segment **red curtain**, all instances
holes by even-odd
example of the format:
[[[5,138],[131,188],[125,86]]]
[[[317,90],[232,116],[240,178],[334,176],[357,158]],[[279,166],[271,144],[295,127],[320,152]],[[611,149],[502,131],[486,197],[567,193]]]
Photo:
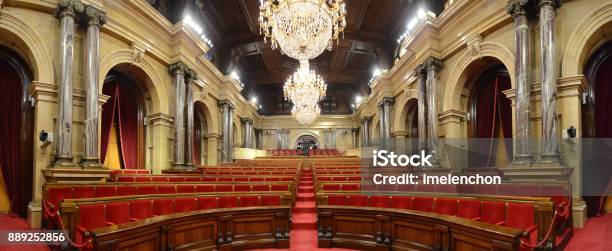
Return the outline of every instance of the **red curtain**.
[[[139,107],[136,98],[129,88],[117,82],[109,82],[104,85],[103,93],[112,97],[103,107],[102,123],[101,156],[102,163],[104,161],[108,146],[110,132],[114,121],[117,121],[119,130],[121,157],[123,163],[123,167],[127,169],[137,169],[138,149],[139,111]]]
[[[25,167],[21,165],[20,160],[22,117],[22,97],[23,86],[18,74],[12,66],[0,60],[0,85],[2,89],[3,96],[0,100],[0,166],[4,180],[7,193],[11,204],[10,209],[11,214],[18,215],[22,214],[26,209],[26,195],[24,190],[20,188],[20,184],[25,181],[20,180],[20,169]]]
[[[196,165],[200,165],[201,163],[201,144],[202,130],[201,123],[200,119],[198,115],[194,115],[194,136],[193,143],[194,141],[193,154],[193,161]]]
[[[100,159],[103,164],[105,160],[108,147],[110,134],[113,124],[115,117],[116,109],[117,105],[118,87],[115,83],[106,83],[103,87],[103,94],[110,96],[110,98],[102,107],[102,117],[101,121],[102,127],[101,134],[101,144]]]
[[[495,140],[499,133],[498,129],[502,129],[504,138],[512,138],[512,113],[510,101],[502,92],[510,88],[510,81],[509,77],[502,75],[497,75],[492,78],[486,79],[481,83],[477,84],[483,87],[476,98],[475,105],[475,115],[476,123],[473,135],[477,142],[472,143],[474,155],[470,159],[470,165],[476,167],[486,167],[492,165],[496,147],[502,142]],[[512,146],[506,142],[508,151],[512,150]],[[508,155],[511,159],[512,153],[510,151]]]

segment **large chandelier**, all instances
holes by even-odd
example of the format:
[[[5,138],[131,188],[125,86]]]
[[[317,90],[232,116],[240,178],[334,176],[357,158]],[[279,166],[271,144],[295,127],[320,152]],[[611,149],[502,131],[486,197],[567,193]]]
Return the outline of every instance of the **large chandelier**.
[[[293,117],[301,124],[306,125],[308,125],[314,122],[320,114],[320,109],[317,103],[313,105],[302,106],[294,105],[291,112]]]
[[[302,60],[312,59],[318,56],[326,49],[331,50],[332,42],[338,40],[346,25],[346,12],[343,0],[261,0],[259,21],[261,32],[264,36],[264,41],[270,39],[273,50],[280,46],[282,52],[295,59]]]
[[[315,73],[314,71],[309,69],[308,61],[302,59],[299,69],[291,76],[286,80],[284,87],[284,94],[285,100],[291,101],[296,106],[312,106],[323,100],[326,94],[327,86],[322,78]]]

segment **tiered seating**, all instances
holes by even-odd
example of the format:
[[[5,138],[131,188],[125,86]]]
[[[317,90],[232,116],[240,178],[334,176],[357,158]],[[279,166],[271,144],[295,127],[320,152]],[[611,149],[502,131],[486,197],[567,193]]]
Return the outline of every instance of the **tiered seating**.
[[[329,156],[333,157],[342,156],[342,154],[336,149],[312,149],[314,150],[310,150],[309,154],[316,157],[317,156]]]
[[[117,182],[186,182],[253,182],[264,181],[268,182],[285,181],[295,181],[295,174],[291,175],[283,174],[278,174],[274,176],[265,176],[257,174],[256,176],[233,176],[231,172],[221,172],[218,177],[210,175],[205,176],[185,175],[178,176],[160,175],[119,175],[115,178]],[[256,174],[248,174],[252,175]]]
[[[342,153],[336,149],[313,149],[308,151],[308,155],[310,156],[319,157],[337,157],[342,156]],[[293,149],[277,149],[275,150],[269,150],[270,154],[270,156],[277,157],[295,157],[303,155],[303,150]]]

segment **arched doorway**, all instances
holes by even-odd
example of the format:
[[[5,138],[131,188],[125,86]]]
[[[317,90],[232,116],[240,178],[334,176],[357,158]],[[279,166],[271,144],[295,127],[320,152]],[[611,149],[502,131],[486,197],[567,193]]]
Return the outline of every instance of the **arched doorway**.
[[[308,149],[306,150],[315,149],[319,149],[319,143],[317,139],[314,136],[310,135],[303,135],[297,138],[295,145],[296,149],[301,150]]]
[[[32,148],[33,144],[33,110],[28,93],[28,89],[31,81],[31,71],[23,59],[16,53],[10,49],[0,46],[0,86],[4,95],[0,100],[0,165],[2,182],[4,194],[0,196],[3,204],[9,206],[10,213],[23,218],[27,217],[27,206],[32,198],[33,158]]]
[[[583,171],[582,188],[589,216],[595,216],[601,213],[604,209],[606,202],[607,194],[610,189],[611,183],[612,169],[609,164],[612,159],[609,155],[612,149],[612,40],[601,46],[591,57],[588,62],[584,71],[587,82],[586,95],[587,93],[587,101],[583,108],[583,132],[582,134],[585,139],[582,143],[582,163]]]
[[[195,165],[205,165],[207,158],[208,147],[205,135],[208,131],[208,122],[206,118],[205,111],[206,108],[204,104],[199,102],[194,103],[195,107],[194,122],[194,148],[193,161]]]
[[[404,124],[405,122],[405,129],[407,134],[405,142],[406,144],[406,153],[414,153],[418,151],[418,112],[417,103],[418,103],[416,99],[410,99],[405,105],[406,114]]]
[[[470,168],[495,167],[502,167],[508,164],[512,159],[512,112],[511,101],[507,98],[503,92],[511,88],[511,82],[507,69],[501,64],[497,64],[489,68],[479,75],[472,85],[468,106],[469,115],[468,135],[470,139],[469,146],[469,154],[468,159]]]
[[[111,70],[105,79],[102,92],[110,97],[108,101],[102,106],[101,162],[106,166],[112,169],[144,169],[145,163],[145,133],[144,116],[145,112],[144,99],[140,90],[135,80],[123,73],[115,70]]]

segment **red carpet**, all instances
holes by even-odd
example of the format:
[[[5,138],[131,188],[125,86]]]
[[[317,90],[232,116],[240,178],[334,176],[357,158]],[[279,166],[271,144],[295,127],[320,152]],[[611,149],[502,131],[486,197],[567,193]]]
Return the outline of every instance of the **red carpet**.
[[[316,207],[313,184],[312,171],[305,171],[307,172],[302,172],[298,189],[298,197],[295,205],[292,211],[292,228],[290,234],[290,250],[304,251],[317,250],[350,251],[349,249],[341,249],[337,248],[331,249],[326,249],[318,248],[317,224]],[[261,249],[258,251],[277,251],[283,249]]]
[[[17,218],[13,218],[5,214],[0,214],[0,230],[29,230],[31,229],[25,219]],[[0,245],[0,250],[5,251],[22,250],[26,251],[35,250],[50,250],[49,246],[39,245],[16,245],[10,246],[4,245]]]
[[[589,218],[583,229],[574,229],[574,234],[565,250],[570,251],[605,251],[612,250],[612,213],[609,213],[601,217],[595,217]]]

